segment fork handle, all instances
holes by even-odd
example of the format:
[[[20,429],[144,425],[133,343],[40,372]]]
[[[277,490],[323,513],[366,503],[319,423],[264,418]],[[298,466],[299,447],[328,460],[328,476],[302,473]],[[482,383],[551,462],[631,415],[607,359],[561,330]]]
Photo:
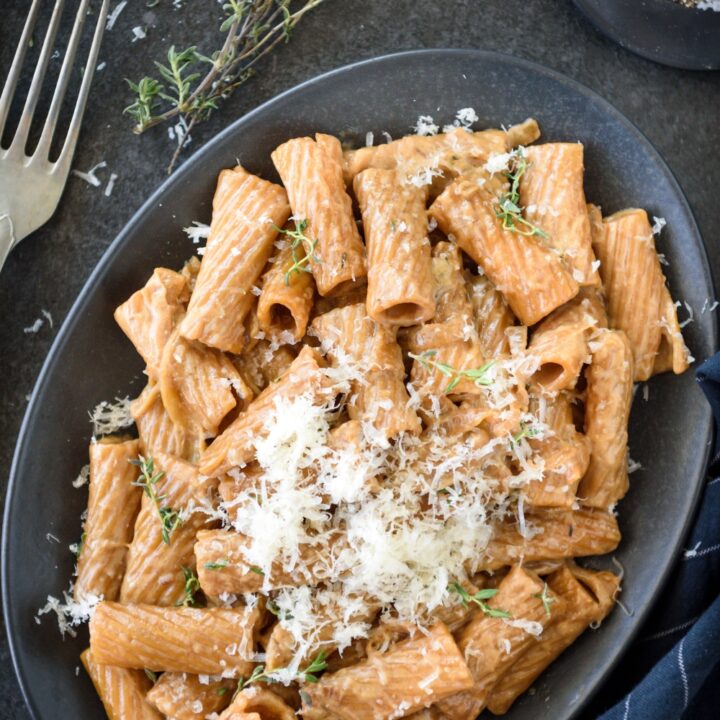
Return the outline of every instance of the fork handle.
[[[15,240],[12,221],[9,215],[5,214],[6,215],[0,215],[0,270],[2,270],[3,265],[13,246]]]

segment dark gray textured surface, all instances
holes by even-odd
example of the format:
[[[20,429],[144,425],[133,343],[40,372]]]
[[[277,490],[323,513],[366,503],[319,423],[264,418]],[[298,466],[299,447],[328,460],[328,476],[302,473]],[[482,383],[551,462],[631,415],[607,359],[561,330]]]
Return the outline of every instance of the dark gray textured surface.
[[[576,16],[569,3],[535,0],[531,3],[500,0],[474,2],[397,2],[331,0],[301,24],[292,43],[261,68],[261,75],[246,85],[209,124],[195,133],[194,148],[238,116],[274,94],[316,74],[341,64],[400,49],[435,46],[478,47],[502,50],[545,63],[591,86],[615,104],[649,136],[679,176],[706,238],[713,267],[720,268],[720,244],[716,235],[720,213],[714,192],[718,177],[716,149],[718,140],[717,117],[720,110],[720,75],[681,72],[653,65],[610,45]],[[24,334],[43,308],[52,312],[57,327],[103,250],[148,194],[162,180],[170,146],[163,128],[138,139],[129,133],[127,120],[119,115],[127,99],[121,77],[142,75],[171,39],[177,43],[196,42],[205,50],[214,36],[216,3],[186,2],[179,11],[167,0],[152,9],[159,27],[149,29],[147,39],[131,45],[131,27],[147,22],[145,2],[130,2],[107,37],[101,57],[109,63],[98,77],[75,166],[84,170],[102,159],[109,163],[105,176],[116,171],[119,176],[112,198],[74,178],[54,220],[12,254],[0,278],[0,365],[4,371],[0,386],[1,467],[7,469],[26,399],[55,331],[45,324],[37,334]],[[0,72],[4,73],[28,3],[5,3],[0,30]],[[0,718],[26,718],[10,668],[3,638]]]

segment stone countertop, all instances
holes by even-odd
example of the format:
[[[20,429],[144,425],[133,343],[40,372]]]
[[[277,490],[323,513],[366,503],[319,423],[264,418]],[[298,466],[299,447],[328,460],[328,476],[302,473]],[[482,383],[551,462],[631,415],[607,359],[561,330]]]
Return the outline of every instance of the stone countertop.
[[[609,100],[645,133],[674,171],[698,220],[716,276],[720,266],[720,203],[717,198],[720,97],[720,74],[675,70],[638,58],[605,39],[579,15],[569,0],[447,0],[441,3],[424,0],[328,0],[302,21],[289,44],[281,46],[258,67],[258,72],[206,123],[193,132],[191,153],[237,118],[272,96],[320,73],[351,62],[406,49],[448,47],[492,49],[536,61],[582,82]],[[99,59],[104,66],[97,74],[73,167],[85,171],[103,160],[108,165],[97,172],[104,186],[96,188],[72,176],[54,218],[12,252],[0,277],[0,467],[2,498],[16,438],[28,398],[52,341],[82,285],[114,237],[153,190],[163,181],[172,146],[166,128],[158,128],[140,137],[132,136],[129,119],[121,113],[129,96],[123,77],[137,79],[152,71],[152,60],[161,58],[169,44],[195,45],[207,52],[217,48],[219,7],[215,2],[196,0],[162,0],[150,9],[144,0],[131,0],[118,17],[112,30],[106,33]],[[0,637],[0,720],[23,720],[28,717],[13,673],[4,632]],[[0,24],[0,79],[6,75],[30,0],[6,0]],[[25,332],[45,310],[53,317],[33,333]],[[111,172],[118,174],[113,193],[107,198],[103,191]],[[147,37],[133,42],[133,28],[147,26]]]

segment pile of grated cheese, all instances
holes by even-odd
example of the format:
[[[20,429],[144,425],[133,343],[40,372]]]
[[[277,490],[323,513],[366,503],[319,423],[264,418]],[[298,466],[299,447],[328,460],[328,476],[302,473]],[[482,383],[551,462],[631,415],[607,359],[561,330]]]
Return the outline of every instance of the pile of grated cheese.
[[[343,650],[355,639],[369,636],[372,608],[381,608],[381,620],[413,623],[420,627],[431,622],[430,614],[441,606],[458,602],[447,589],[451,582],[465,579],[476,570],[491,537],[493,524],[513,515],[526,533],[522,507],[522,487],[543,477],[543,462],[525,439],[494,437],[482,445],[432,429],[421,437],[401,435],[390,442],[369,422],[362,423],[362,442],[339,450],[327,447],[331,428],[337,426],[343,403],[352,401],[347,380],[362,378],[362,372],[340,361],[341,369],[325,369],[344,398],[319,407],[308,394],[278,401],[262,435],[253,440],[258,468],[238,496],[219,506],[226,525],[250,538],[245,560],[265,573],[264,593],[274,601],[280,625],[294,638],[294,659],[275,678],[291,683],[310,649],[328,645]],[[492,383],[484,388],[488,404],[502,415],[509,413],[520,383],[537,368],[538,360],[522,353],[498,361],[491,367]],[[308,586],[278,588],[272,577],[279,568],[308,577]],[[542,402],[538,417],[526,413],[521,420],[533,427],[533,437],[541,439],[551,433],[543,421]],[[417,410],[422,399],[418,390],[408,383],[409,406]],[[500,479],[508,458],[516,469],[512,477]],[[306,561],[310,549],[323,558],[311,569]],[[314,577],[322,576],[322,587],[311,587]],[[435,416],[440,414],[439,398],[435,397]],[[230,472],[240,480],[242,467]]]

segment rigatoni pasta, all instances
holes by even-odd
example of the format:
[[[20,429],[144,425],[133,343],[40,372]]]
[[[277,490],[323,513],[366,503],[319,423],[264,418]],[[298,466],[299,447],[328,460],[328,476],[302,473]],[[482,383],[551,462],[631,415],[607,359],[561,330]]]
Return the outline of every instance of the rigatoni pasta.
[[[435,313],[429,240],[427,234],[427,217],[425,208],[427,192],[424,188],[403,184],[394,170],[367,169],[355,177],[353,186],[361,209],[368,252],[368,286],[366,303],[368,315],[375,321],[389,325],[408,326],[420,324],[431,319]]]
[[[220,175],[213,203],[213,217],[206,249],[189,306],[181,325],[181,334],[189,340],[198,340],[209,346],[231,352],[240,352],[245,344],[245,331],[242,321],[249,311],[254,300],[252,289],[260,275],[271,253],[278,227],[284,224],[290,213],[285,191],[279,186],[260,179],[239,166],[231,170],[225,170]]]
[[[194,546],[197,532],[208,525],[208,517],[201,513],[189,514],[189,507],[194,502],[197,471],[195,466],[168,455],[157,453],[150,468],[143,467],[143,495],[141,508],[136,520],[132,541],[127,552],[127,563],[119,598],[123,604],[142,603],[161,606],[170,606],[182,601],[185,591],[186,571],[194,568]]]
[[[230,703],[236,683],[230,679],[211,679],[207,676],[202,677],[184,672],[164,672],[147,693],[147,701],[163,715],[174,720],[204,720],[207,715],[223,711]]]
[[[256,611],[247,609],[160,607],[149,605],[130,605],[103,601],[97,607],[90,624],[90,648],[93,658],[98,664],[124,668],[148,669],[157,672],[168,671],[221,676],[236,678],[249,673],[253,667],[254,639],[253,635],[258,615]]]
[[[683,371],[689,360],[644,210],[626,210],[606,217],[585,199],[583,147],[574,143],[529,144],[540,136],[533,119],[507,130],[469,131],[474,112],[466,108],[444,133],[421,117],[416,136],[345,152],[337,138],[324,134],[287,140],[271,155],[284,188],[238,167],[219,175],[207,251],[178,272],[162,267],[116,311],[116,319],[146,363],[147,385],[130,407],[139,438],[109,436],[91,444],[90,497],[75,592],[77,603],[91,608],[90,649],[82,657],[111,718],[258,720],[391,720],[473,720],[486,708],[501,715],[586,628],[598,624],[613,610],[621,576],[584,568],[575,560],[613,553],[622,539],[614,506],[628,490],[628,423],[634,381],[665,370]]]
[[[367,273],[365,250],[353,217],[351,200],[345,191],[342,173],[342,151],[338,140],[325,135],[317,135],[315,141],[311,138],[297,138],[284,143],[273,152],[272,158],[286,188],[295,219],[302,218],[307,228],[307,240],[303,240],[302,254],[308,261],[320,295],[336,294],[349,285],[365,277]]]
[[[592,345],[592,361],[587,373],[587,387],[585,414],[585,433],[592,446],[587,472],[583,478],[579,491],[584,503],[592,507],[609,508],[624,496],[629,487],[628,470],[627,430],[633,393],[633,374],[634,363],[630,343],[623,332],[607,330],[599,335]]]
[[[305,334],[314,299],[314,282],[310,273],[292,271],[297,262],[297,249],[287,240],[285,245],[271,260],[271,267],[264,273],[262,289],[258,299],[257,312],[258,323],[263,333],[268,337],[278,336],[282,333],[290,333],[295,342],[300,341]]]
[[[141,490],[133,485],[139,471],[129,462],[138,456],[138,444],[137,440],[114,441],[107,439],[90,445],[89,488],[88,511],[83,533],[83,541],[78,553],[77,578],[74,588],[74,596],[78,600],[88,596],[96,596],[111,600],[117,599],[125,571],[128,547],[133,535],[133,527],[141,503]]]
[[[407,715],[472,687],[472,676],[453,637],[441,622],[423,634],[418,631],[417,636],[399,643],[387,653],[370,656],[366,661],[328,676],[306,690],[308,699],[303,709],[303,716],[309,720],[322,720],[333,718],[344,720],[389,720],[395,716],[400,705]]]
[[[639,381],[646,380],[655,373],[670,370],[676,373],[682,373],[688,366],[688,352],[680,333],[675,306],[670,296],[655,247],[654,237],[646,212],[640,209],[627,209],[614,214],[595,224],[593,247],[598,258],[601,262],[600,271],[606,295],[610,327],[624,332],[630,341],[634,359],[634,380]]]
[[[511,231],[498,221],[495,195],[476,179],[459,176],[436,200],[429,210],[444,233],[454,238],[461,249],[480,265],[494,284],[504,295],[515,315],[526,325],[534,324],[577,294],[579,286],[559,257],[534,236],[525,236]]]
[[[575,280],[582,286],[598,286],[600,282],[598,268],[591,244],[591,231],[584,190],[584,149],[581,143],[547,143],[525,149],[527,166],[520,183],[519,192],[520,202],[526,211],[525,215],[529,222],[541,228],[547,236],[547,243],[565,259]]]
[[[146,697],[152,682],[143,671],[97,664],[89,648],[79,655],[83,665],[91,679],[103,704],[109,720],[162,720],[162,715],[154,709]]]

